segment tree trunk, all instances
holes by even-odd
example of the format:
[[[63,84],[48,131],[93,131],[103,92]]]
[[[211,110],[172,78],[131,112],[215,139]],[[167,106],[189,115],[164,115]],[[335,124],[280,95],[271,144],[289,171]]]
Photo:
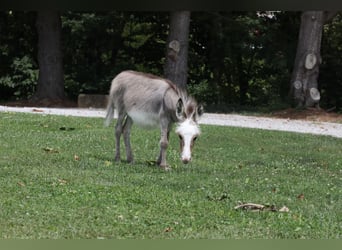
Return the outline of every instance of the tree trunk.
[[[170,13],[170,28],[167,43],[166,61],[164,70],[164,74],[166,78],[174,82],[179,87],[185,90],[187,81],[187,71],[188,43],[189,37],[190,15],[190,11],[176,11]]]
[[[291,82],[290,95],[293,99],[297,107],[319,107],[320,95],[318,88],[319,65],[321,64],[321,56],[320,54],[323,26],[327,19],[331,19],[331,12],[317,11],[304,11],[302,15],[296,55],[294,67],[292,74]]]
[[[64,78],[62,58],[61,39],[61,19],[59,13],[56,11],[38,11],[36,24],[38,35],[38,52],[39,74],[36,93],[34,94],[33,99],[38,100],[46,99],[51,100],[60,100],[65,98],[64,87]]]

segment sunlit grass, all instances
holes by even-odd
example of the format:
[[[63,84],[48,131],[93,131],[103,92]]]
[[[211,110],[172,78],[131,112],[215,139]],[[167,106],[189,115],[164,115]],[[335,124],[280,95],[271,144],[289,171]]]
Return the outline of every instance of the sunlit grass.
[[[166,172],[152,165],[158,154],[159,131],[146,131],[134,128],[132,132],[132,144],[136,162],[132,166],[123,161],[118,164],[113,162],[114,151],[113,128],[103,127],[103,119],[36,115],[0,112],[0,238],[132,238],[136,239],[147,238],[263,238],[268,239],[281,238],[332,239],[341,237],[341,174],[342,160],[341,156],[342,140],[330,137],[226,127],[201,126],[202,134],[196,143],[192,163],[184,166],[180,161],[178,138],[172,133],[168,154],[168,161],[173,171]],[[287,213],[263,211],[253,212],[233,209],[240,202],[252,202],[266,205],[285,206],[291,210]]]

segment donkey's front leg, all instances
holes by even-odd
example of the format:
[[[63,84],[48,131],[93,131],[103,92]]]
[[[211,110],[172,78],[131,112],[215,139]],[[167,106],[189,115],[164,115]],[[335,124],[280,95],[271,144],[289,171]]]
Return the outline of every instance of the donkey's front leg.
[[[162,127],[161,130],[160,148],[160,152],[159,157],[157,161],[157,164],[162,168],[166,170],[170,170],[171,168],[167,165],[166,160],[166,152],[168,147],[169,141],[169,127],[167,126],[166,128]]]

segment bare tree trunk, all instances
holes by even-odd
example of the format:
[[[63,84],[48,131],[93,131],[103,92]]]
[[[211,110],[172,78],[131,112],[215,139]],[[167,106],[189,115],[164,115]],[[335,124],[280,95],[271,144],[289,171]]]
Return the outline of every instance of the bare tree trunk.
[[[166,78],[172,81],[176,84],[182,89],[186,89],[187,77],[187,72],[188,68],[187,64],[188,52],[189,28],[190,24],[190,11],[176,11],[170,13],[170,27],[169,34],[167,42],[166,63],[164,69],[164,74]]]
[[[40,100],[44,99],[55,100],[65,99],[64,86],[64,78],[62,58],[61,39],[61,19],[59,13],[56,11],[38,11],[36,25],[38,33],[38,52],[39,74],[36,93],[34,94],[33,99]]]
[[[320,95],[318,88],[319,67],[321,63],[321,55],[320,55],[323,26],[327,20],[332,18],[333,13],[321,11],[304,11],[302,15],[296,55],[294,67],[292,74],[290,93],[291,96],[298,107],[319,107]]]

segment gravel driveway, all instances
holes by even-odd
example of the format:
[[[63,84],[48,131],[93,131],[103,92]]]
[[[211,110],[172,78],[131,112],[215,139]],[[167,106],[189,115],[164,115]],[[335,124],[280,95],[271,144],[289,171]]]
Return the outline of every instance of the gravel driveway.
[[[219,114],[205,113],[199,121],[202,124],[216,125],[227,126],[242,127],[284,131],[315,134],[328,135],[335,137],[342,138],[342,124],[334,123],[310,121],[294,120],[274,118],[257,117],[227,114]],[[59,108],[48,108],[16,107],[0,106],[0,112],[20,112],[40,114],[44,114],[86,117],[105,117],[105,110],[101,109],[89,109],[67,108],[63,109]]]

